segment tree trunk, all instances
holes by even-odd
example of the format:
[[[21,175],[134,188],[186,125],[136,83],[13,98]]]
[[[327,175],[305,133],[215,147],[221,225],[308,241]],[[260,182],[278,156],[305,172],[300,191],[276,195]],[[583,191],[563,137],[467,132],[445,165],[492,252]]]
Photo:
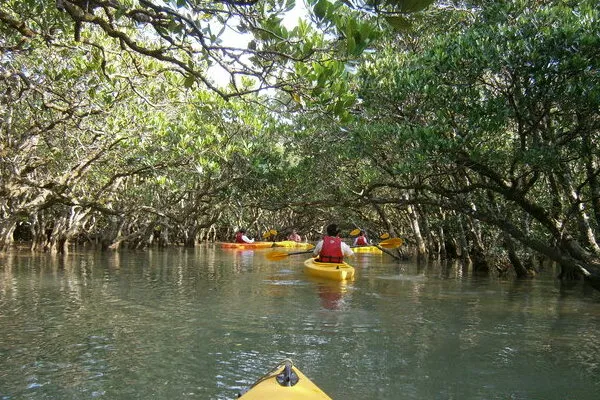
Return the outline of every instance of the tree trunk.
[[[535,274],[535,272],[528,269],[521,261],[517,254],[514,240],[507,234],[503,234],[503,245],[507,252],[508,257],[515,272],[518,278],[524,278],[533,277]]]
[[[387,214],[383,208],[383,207],[378,204],[374,204],[373,206],[377,213],[380,219],[385,227],[386,232],[392,237],[396,237],[397,235],[392,224],[387,216]]]
[[[189,248],[193,248],[196,246],[197,240],[196,234],[193,234],[186,230],[185,232],[184,230],[184,240],[183,238],[184,244],[183,242],[184,247]]]
[[[587,178],[589,184],[591,196],[591,208],[594,216],[595,226],[600,229],[600,183],[598,177],[598,172],[600,168],[596,159],[597,155],[595,153],[594,145],[591,140],[591,135],[587,134],[582,135],[583,143],[583,152],[585,156],[585,163]]]
[[[122,237],[122,232],[126,222],[125,218],[115,217],[117,216],[111,216],[109,229],[105,230],[102,236],[101,243],[102,249],[114,250],[118,250],[122,242],[127,238]]]
[[[427,251],[424,239],[423,239],[417,213],[414,208],[410,204],[407,207],[409,222],[411,226],[413,234],[415,239],[417,252],[417,260],[425,259],[427,255]],[[410,200],[409,199],[408,195],[404,195],[406,201]]]
[[[48,250],[53,254],[59,253],[66,254],[68,253],[68,248],[65,246],[69,243],[66,238],[66,233],[67,229],[66,222],[66,217],[62,216],[55,221],[50,237],[48,245]]]
[[[463,263],[463,265],[467,265],[471,263],[468,241],[463,221],[463,219],[459,214],[458,218],[459,234],[458,243],[459,241],[459,250],[460,254],[459,255]]]
[[[33,239],[32,237],[31,250],[34,251],[45,251],[48,249],[49,231],[46,221],[42,212],[36,212],[33,217],[31,226]]]
[[[595,236],[589,221],[589,217],[585,208],[585,204],[580,197],[579,193],[574,189],[571,176],[566,170],[560,175],[562,186],[567,198],[569,199],[577,219],[579,231],[579,236],[583,243],[584,247],[588,248],[596,255],[600,255],[600,248],[595,238]]]
[[[58,219],[55,223],[51,234],[49,243],[50,245],[49,249],[51,253],[56,253],[67,254],[69,250],[69,245],[71,241],[81,230],[90,214],[91,210],[82,208],[77,206],[73,206],[68,208]]]
[[[163,222],[160,226],[161,228],[158,237],[158,243],[159,247],[168,247],[170,243],[169,232],[169,227],[164,223]]]
[[[11,248],[14,242],[13,235],[17,225],[16,220],[10,218],[0,221],[0,252],[6,251]]]
[[[424,239],[425,253],[430,261],[436,257],[439,257],[439,249],[437,241],[434,232],[431,231],[427,214],[425,214],[421,208],[417,206],[411,206],[414,211],[418,225],[420,228],[421,235]]]
[[[441,259],[446,260],[448,257],[446,249],[446,241],[445,234],[443,226],[439,226],[439,242],[440,254],[439,254]]]
[[[472,240],[472,246],[470,250],[470,255],[472,262],[473,267],[473,271],[477,273],[489,273],[490,267],[487,258],[486,258],[484,246],[481,235],[481,230],[479,222],[476,220],[470,218],[468,219],[469,231],[469,235]]]

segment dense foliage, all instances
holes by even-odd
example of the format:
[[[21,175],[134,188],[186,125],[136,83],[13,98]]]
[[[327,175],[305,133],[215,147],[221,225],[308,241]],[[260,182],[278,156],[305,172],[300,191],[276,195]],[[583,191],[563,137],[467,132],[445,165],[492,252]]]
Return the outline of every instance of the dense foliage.
[[[201,240],[229,240],[237,227],[249,227],[255,237],[272,228],[285,234],[295,227],[314,239],[329,220],[341,221],[348,230],[360,226],[372,234],[387,232],[405,237],[421,256],[460,257],[473,261],[476,269],[489,271],[491,259],[508,261],[496,264],[502,271],[510,264],[519,276],[531,276],[537,268],[534,257],[559,262],[566,276],[593,276],[599,268],[600,191],[598,155],[600,89],[598,8],[594,1],[499,2],[491,1],[307,1],[308,14],[292,25],[283,16],[297,5],[294,1],[151,1],[147,0],[71,1],[8,0],[0,6],[0,136],[0,248],[10,247],[16,232],[30,236],[34,248],[64,252],[75,239],[108,248],[178,243],[192,246]]]
[[[427,239],[416,234],[416,243],[423,252],[435,242],[442,246],[450,239],[457,242],[451,247],[468,246],[473,256],[488,252],[493,242],[503,248],[519,274],[528,275],[535,271],[535,265],[520,262],[519,252],[542,255],[567,267],[566,273],[581,272],[588,276],[598,266],[597,259],[600,252],[597,241],[600,218],[598,177],[600,84],[598,75],[599,47],[598,10],[592,2],[580,2],[575,8],[564,2],[547,2],[531,8],[528,2],[512,2],[508,4],[492,4],[475,13],[473,21],[458,34],[439,35],[407,53],[404,41],[389,44],[387,56],[376,55],[364,67],[361,86],[366,124],[357,124],[355,138],[370,165],[361,193],[367,203],[405,208],[415,214],[411,219],[414,231],[418,232],[418,225],[426,225]]]

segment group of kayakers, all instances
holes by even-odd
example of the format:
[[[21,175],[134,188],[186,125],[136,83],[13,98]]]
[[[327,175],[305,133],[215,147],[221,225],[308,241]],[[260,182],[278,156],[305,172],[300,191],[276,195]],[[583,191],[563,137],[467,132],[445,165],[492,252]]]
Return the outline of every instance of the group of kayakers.
[[[253,243],[255,239],[248,238],[246,234],[246,231],[243,227],[236,232],[235,237],[235,243]],[[288,235],[288,236],[287,240],[297,242],[299,243],[302,242],[302,239],[295,229]]]
[[[349,245],[342,241],[340,236],[341,231],[337,224],[331,223],[326,228],[326,233],[321,240],[318,241],[313,251],[314,256],[321,262],[334,263],[342,263],[345,257],[353,256],[354,253]],[[245,229],[241,228],[236,232],[235,239],[235,243],[253,243],[255,239],[247,238]],[[369,242],[364,231],[362,229],[353,242],[353,246],[362,246],[369,245]],[[287,239],[291,241],[300,242],[303,240],[294,228]]]

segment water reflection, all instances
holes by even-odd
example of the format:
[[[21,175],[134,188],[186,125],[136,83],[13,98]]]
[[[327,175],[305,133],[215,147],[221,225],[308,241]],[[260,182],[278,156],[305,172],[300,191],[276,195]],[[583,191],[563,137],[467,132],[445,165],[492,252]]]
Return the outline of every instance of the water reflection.
[[[339,310],[344,309],[348,302],[350,297],[348,283],[346,282],[319,281],[313,279],[320,301],[322,307],[329,310]]]
[[[230,249],[233,257],[233,270],[238,273],[253,268],[253,261],[255,254],[255,250],[246,250]]]

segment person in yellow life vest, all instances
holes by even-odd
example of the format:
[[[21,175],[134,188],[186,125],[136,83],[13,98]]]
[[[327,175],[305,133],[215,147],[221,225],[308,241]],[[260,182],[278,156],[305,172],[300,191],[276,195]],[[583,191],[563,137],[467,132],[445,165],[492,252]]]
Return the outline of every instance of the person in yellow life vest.
[[[301,242],[302,240],[301,236],[299,235],[295,229],[294,228],[288,237],[288,240],[296,242]]]
[[[251,239],[246,236],[246,231],[244,228],[240,228],[242,229],[239,229],[235,236],[235,242],[238,243],[253,243],[255,239]]]
[[[339,263],[343,262],[344,257],[354,256],[354,252],[352,250],[347,244],[343,242],[339,236],[340,231],[336,224],[329,224],[326,229],[326,234],[316,245],[313,251],[314,256],[319,258],[316,260],[320,262]]]
[[[369,245],[369,242],[365,234],[365,231],[360,230],[359,236],[356,237],[353,243],[353,246],[364,246]]]

